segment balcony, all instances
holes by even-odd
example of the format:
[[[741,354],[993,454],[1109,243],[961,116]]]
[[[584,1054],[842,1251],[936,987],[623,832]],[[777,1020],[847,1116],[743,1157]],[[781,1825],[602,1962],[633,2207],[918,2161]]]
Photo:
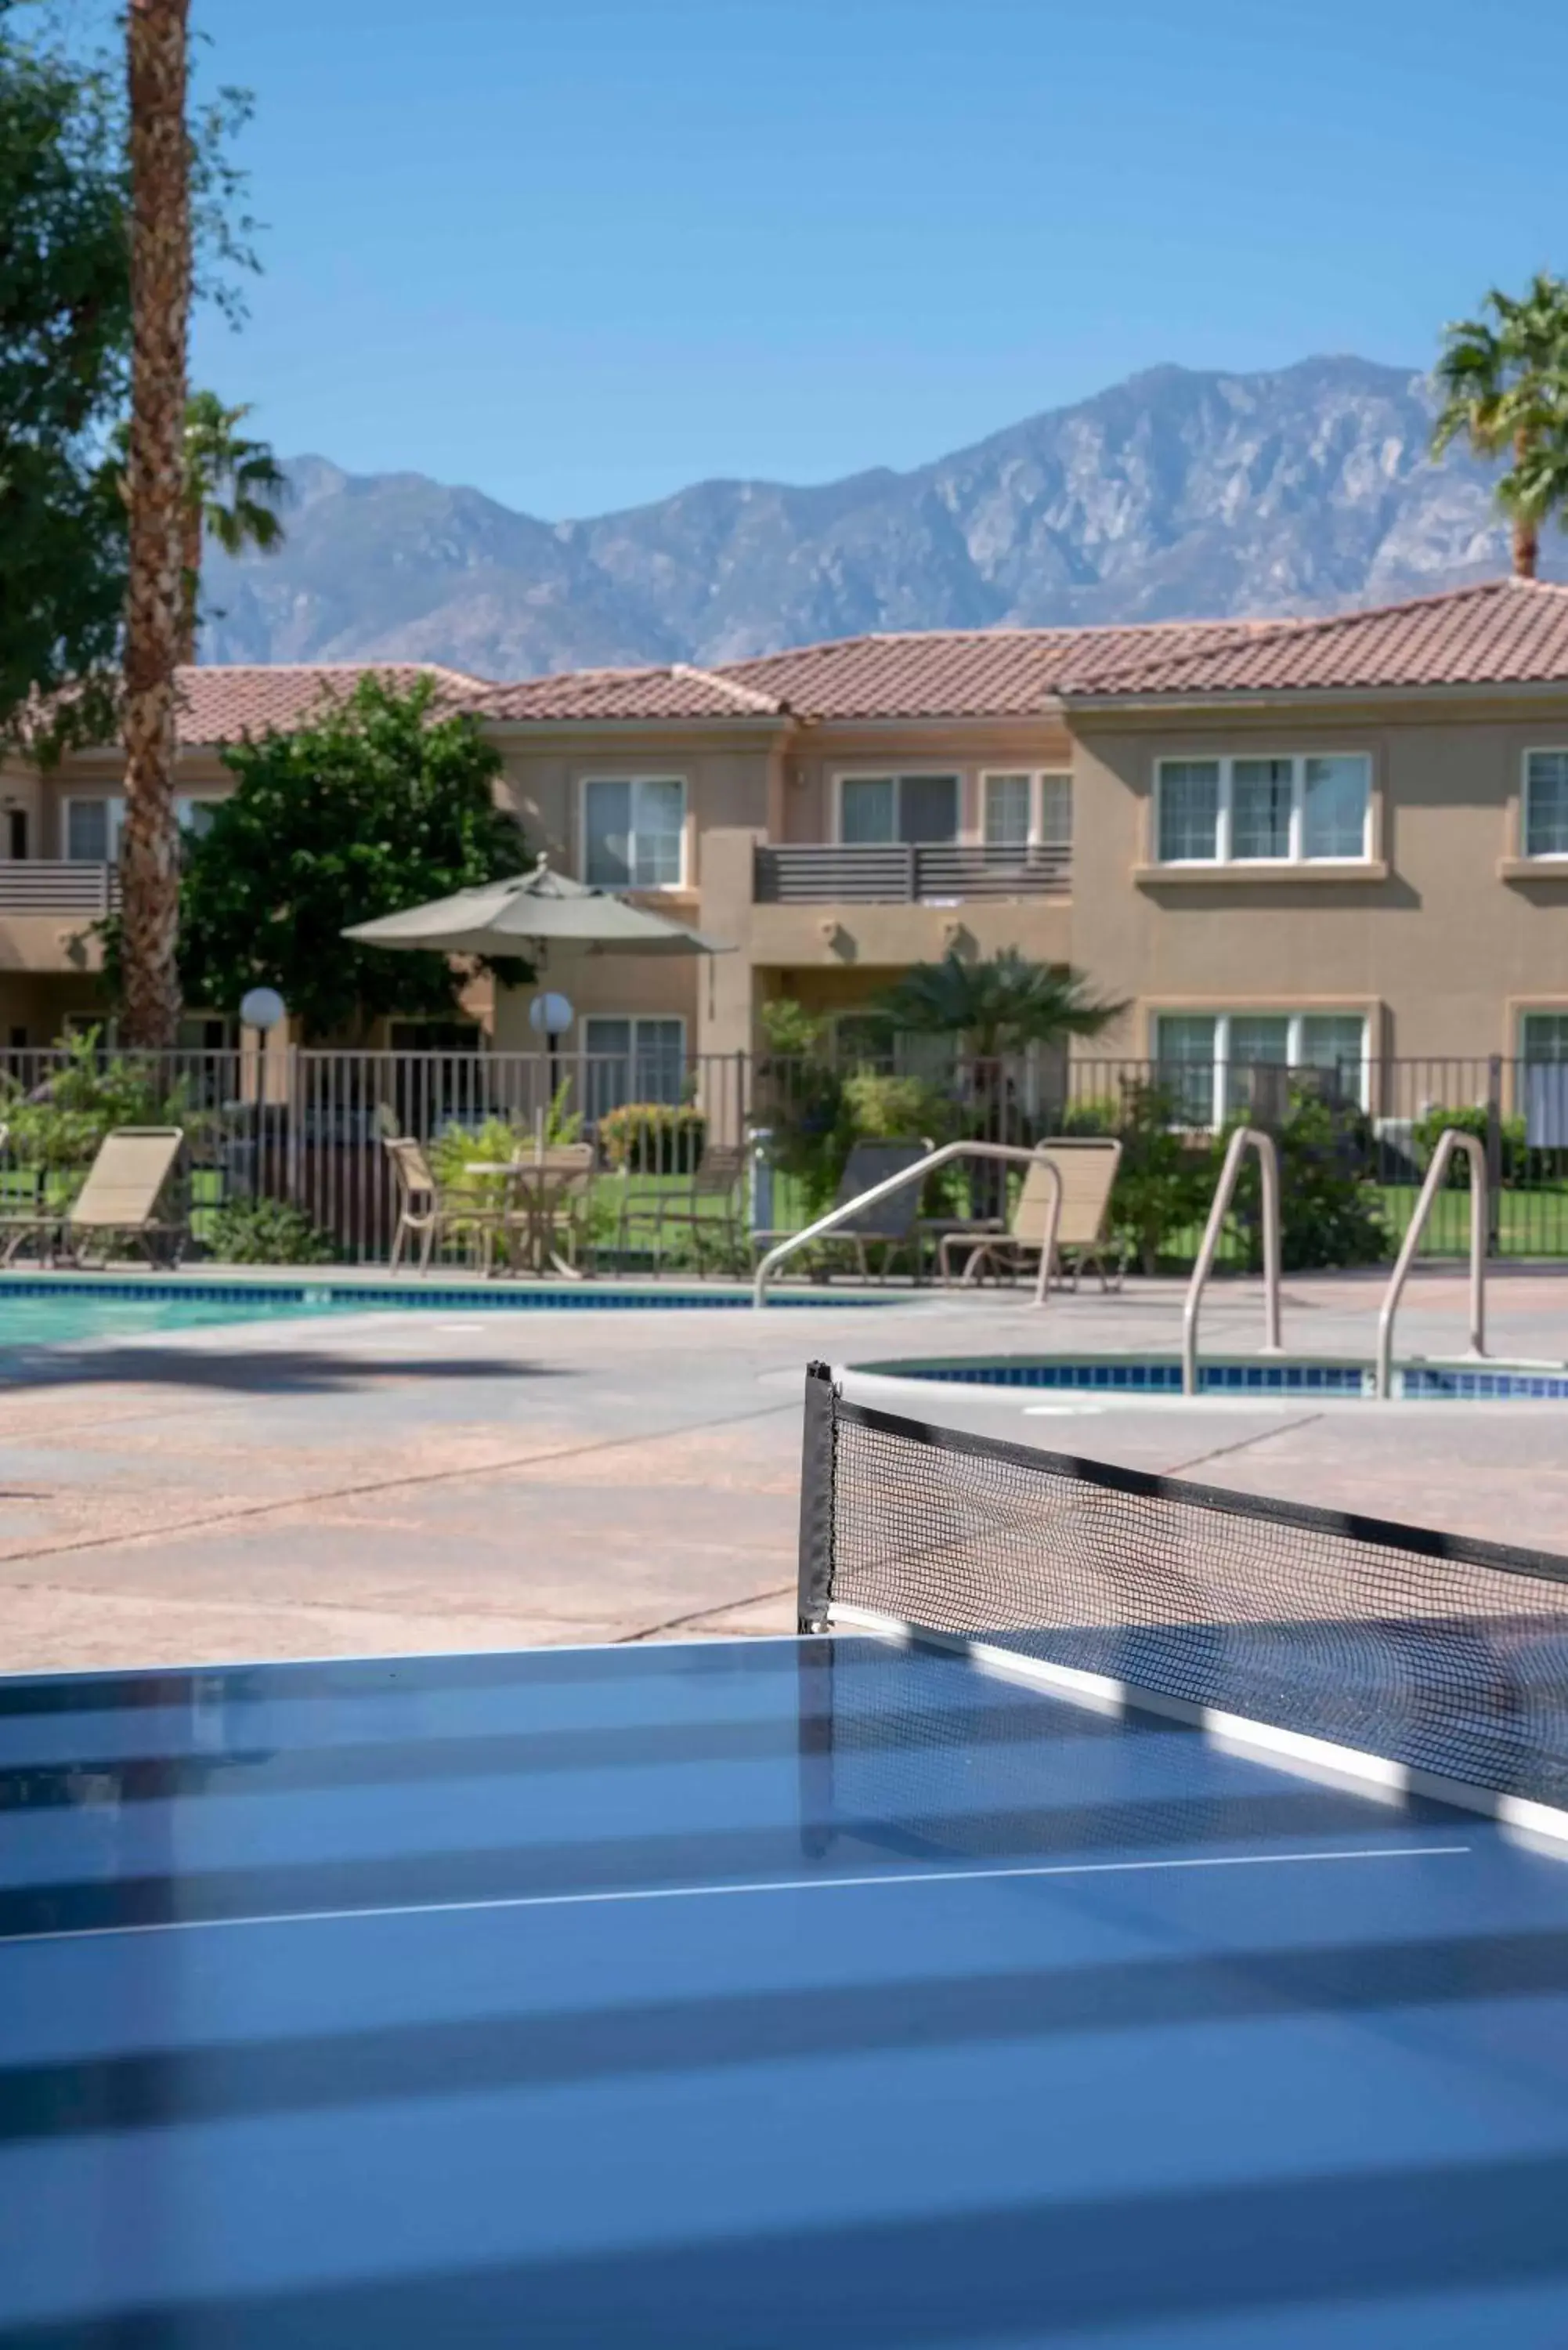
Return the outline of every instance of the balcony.
[[[758,904],[954,904],[975,900],[1066,896],[1070,890],[1071,850],[1067,846],[1000,847],[943,843],[938,844],[762,844],[755,850],[753,899]]]
[[[119,905],[119,891],[118,868],[107,863],[60,860],[0,859],[0,916],[58,917],[89,922],[102,918]]]

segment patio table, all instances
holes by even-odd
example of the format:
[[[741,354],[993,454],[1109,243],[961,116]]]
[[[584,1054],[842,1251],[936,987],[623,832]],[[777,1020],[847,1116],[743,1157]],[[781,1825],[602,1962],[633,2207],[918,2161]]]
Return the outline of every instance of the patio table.
[[[582,1270],[563,1258],[553,1245],[556,1212],[561,1201],[581,1178],[581,1170],[550,1164],[549,1159],[523,1159],[502,1161],[470,1161],[464,1170],[466,1177],[499,1180],[506,1184],[508,1210],[515,1204],[525,1219],[524,1247],[527,1270],[541,1275],[552,1271],[565,1278],[583,1279]]]

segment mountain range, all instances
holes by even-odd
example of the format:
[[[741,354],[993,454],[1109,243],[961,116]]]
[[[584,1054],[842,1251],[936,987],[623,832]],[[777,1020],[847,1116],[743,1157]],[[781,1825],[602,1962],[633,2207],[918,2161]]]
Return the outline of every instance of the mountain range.
[[[909,472],[877,469],[817,487],[711,479],[646,506],[555,524],[415,473],[354,476],[319,455],[290,460],[286,537],[279,553],[233,559],[213,549],[204,574],[203,660],[223,662],[429,659],[502,680],[574,667],[680,660],[702,664],[869,630],[1085,623],[1332,610],[1434,590],[1505,569],[1508,550],[1485,474],[1465,453],[1428,460],[1433,391],[1422,374],[1349,357],[1317,357],[1275,371],[1230,374],[1162,366]],[[1551,533],[1542,569],[1568,577],[1568,543]]]

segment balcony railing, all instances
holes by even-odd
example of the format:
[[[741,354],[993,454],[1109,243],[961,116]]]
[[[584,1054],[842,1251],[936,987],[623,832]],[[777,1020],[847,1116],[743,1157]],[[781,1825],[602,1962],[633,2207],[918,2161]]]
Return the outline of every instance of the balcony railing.
[[[109,863],[62,860],[0,859],[0,914],[73,918],[89,921],[105,916],[119,904],[119,868]]]
[[[951,903],[971,899],[1066,895],[1070,888],[1071,851],[1067,846],[1002,847],[952,844],[759,844],[755,857],[753,899],[760,903]]]

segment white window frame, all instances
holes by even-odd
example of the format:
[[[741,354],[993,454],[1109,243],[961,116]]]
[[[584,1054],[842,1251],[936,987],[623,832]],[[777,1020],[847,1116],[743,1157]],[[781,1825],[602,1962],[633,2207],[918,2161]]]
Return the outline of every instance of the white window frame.
[[[978,840],[981,845],[990,845],[987,827],[989,786],[992,781],[1026,775],[1029,786],[1029,811],[1026,844],[1029,848],[1050,847],[1066,849],[1072,847],[1074,781],[1072,768],[1059,765],[1032,768],[999,765],[979,771]],[[1064,783],[1067,794],[1068,827],[1066,839],[1046,841],[1044,820],[1045,786],[1048,781]]]
[[[1357,1101],[1363,1111],[1370,1107],[1371,1017],[1368,1009],[1355,1006],[1311,1005],[1262,1004],[1233,1005],[1223,1009],[1203,1003],[1155,1006],[1150,1018],[1150,1057],[1158,1071],[1168,1068],[1197,1071],[1202,1064],[1167,1062],[1160,1049],[1161,1023],[1167,1020],[1209,1020],[1214,1023],[1214,1049],[1210,1065],[1210,1124],[1216,1131],[1226,1118],[1232,1020],[1267,1019],[1287,1023],[1286,1057],[1279,1066],[1293,1070],[1320,1066],[1303,1057],[1303,1024],[1316,1019],[1358,1020],[1362,1034]]]
[[[832,776],[833,846],[855,846],[845,841],[843,789],[846,783],[890,782],[894,788],[894,824],[892,839],[887,846],[900,846],[898,820],[903,783],[909,778],[940,778],[952,781],[955,787],[955,828],[952,845],[963,845],[966,836],[964,825],[965,772],[961,767],[907,764],[898,767],[872,766],[835,772]]]
[[[1254,750],[1241,753],[1198,750],[1163,754],[1156,762],[1151,863],[1172,869],[1220,867],[1276,870],[1290,866],[1310,870],[1315,867],[1371,862],[1373,851],[1376,771],[1373,754],[1363,748],[1317,748],[1296,752]],[[1363,760],[1366,772],[1366,797],[1360,849],[1353,855],[1307,856],[1303,848],[1305,823],[1305,774],[1310,760]],[[1243,858],[1231,854],[1234,769],[1237,764],[1265,760],[1291,764],[1292,795],[1288,851],[1283,857]],[[1161,852],[1163,797],[1167,767],[1212,764],[1219,768],[1215,852],[1212,857],[1166,858]]]
[[[1530,1003],[1521,1008],[1517,1014],[1516,1057],[1521,1066],[1561,1066],[1557,1063],[1532,1061],[1526,1050],[1528,1025],[1532,1019],[1553,1019],[1568,1024],[1568,1002]]]
[[[631,795],[628,828],[628,863],[634,875],[636,868],[636,793],[640,785],[678,785],[682,797],[680,833],[680,871],[675,881],[641,884],[632,878],[622,883],[589,883],[593,887],[610,889],[621,894],[684,891],[689,886],[691,812],[690,777],[678,770],[646,770],[634,772],[606,772],[582,775],[578,780],[577,801],[578,874],[588,883],[589,841],[587,814],[589,790],[596,785],[612,785],[628,786]]]
[[[1530,847],[1531,812],[1531,764],[1533,759],[1546,757],[1568,759],[1568,744],[1538,744],[1525,749],[1521,755],[1520,795],[1520,831],[1519,852],[1521,858],[1534,864],[1556,866],[1568,862],[1568,849],[1532,851]]]

